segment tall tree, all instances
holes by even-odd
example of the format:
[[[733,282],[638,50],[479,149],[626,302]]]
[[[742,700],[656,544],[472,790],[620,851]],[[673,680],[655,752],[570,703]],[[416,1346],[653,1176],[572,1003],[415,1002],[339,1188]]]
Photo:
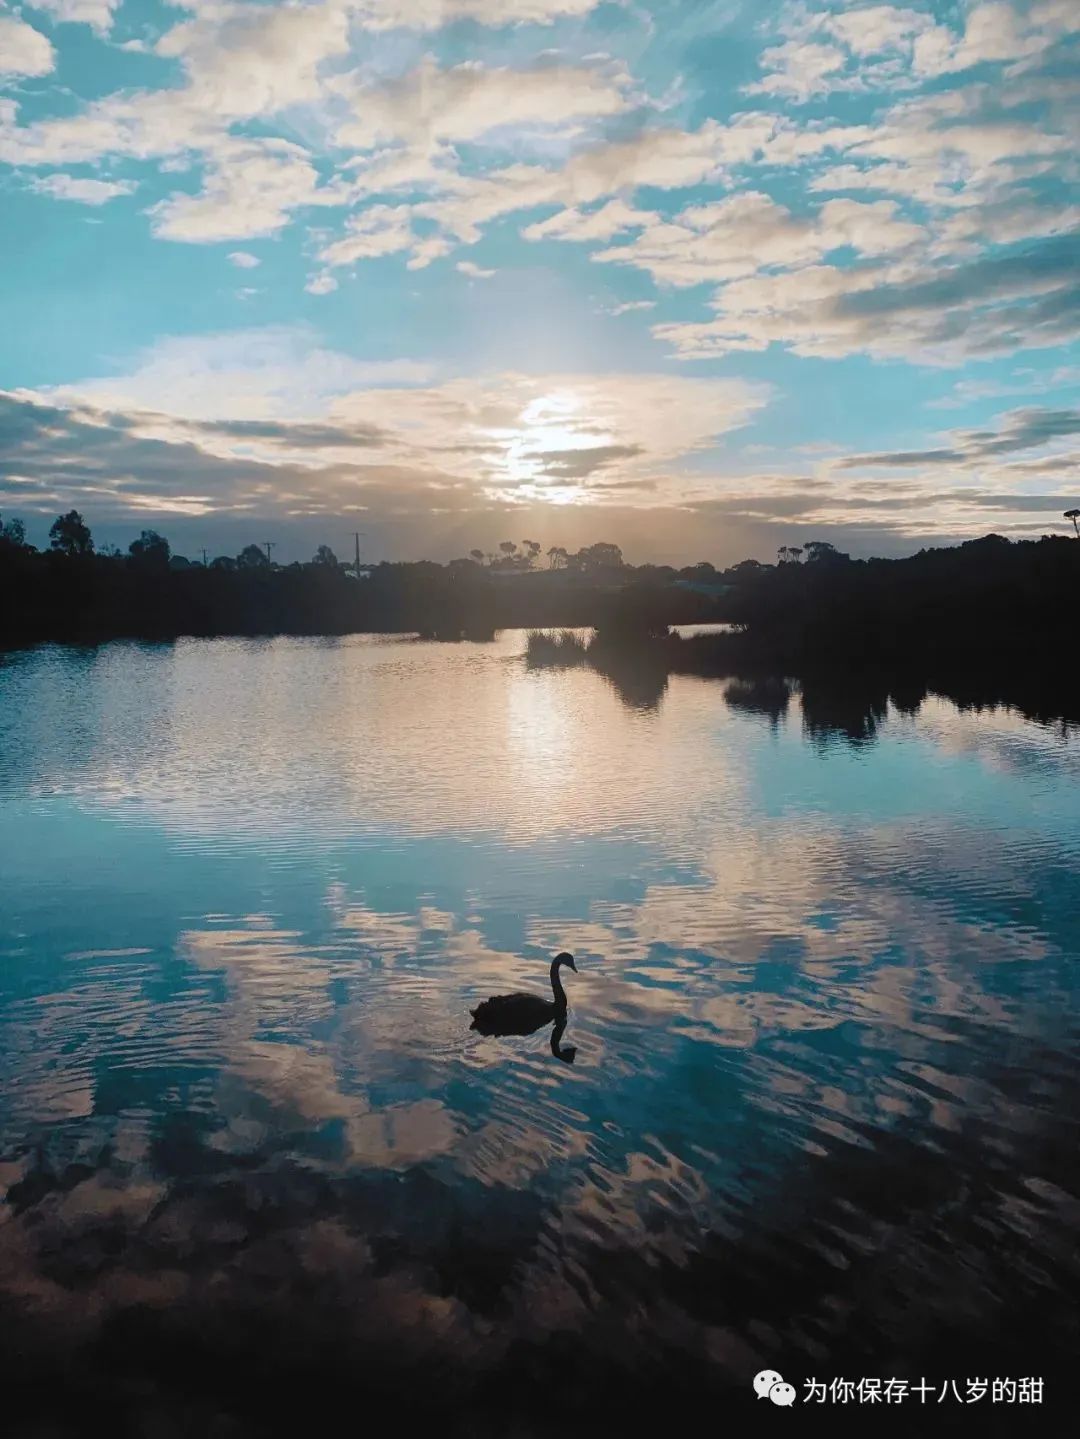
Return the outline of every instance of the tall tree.
[[[264,549],[256,544],[248,544],[239,554],[236,558],[237,566],[241,568],[260,569],[269,568],[271,563]]]
[[[610,542],[599,542],[579,550],[573,559],[577,566],[588,571],[607,568],[619,568],[624,564],[620,547]]]
[[[129,554],[133,565],[139,568],[163,570],[168,568],[171,552],[168,540],[157,532],[152,530],[143,530],[139,539],[133,541],[129,547]]]
[[[840,551],[831,543],[823,541],[808,541],[804,547],[807,562],[818,564],[844,562],[851,558],[847,553]]]
[[[1079,539],[1080,537],[1080,528],[1077,523],[1080,518],[1080,509],[1074,508],[1064,512],[1064,517],[1073,521],[1074,527],[1074,531]]]
[[[17,517],[0,524],[0,540],[17,548],[22,548],[26,547],[25,527],[23,521]]]
[[[73,509],[55,520],[49,531],[51,548],[55,551],[72,558],[90,556],[94,551],[94,544],[91,532],[80,513]]]
[[[331,547],[325,544],[319,544],[311,563],[315,565],[329,569],[337,569],[339,565],[339,560]]]

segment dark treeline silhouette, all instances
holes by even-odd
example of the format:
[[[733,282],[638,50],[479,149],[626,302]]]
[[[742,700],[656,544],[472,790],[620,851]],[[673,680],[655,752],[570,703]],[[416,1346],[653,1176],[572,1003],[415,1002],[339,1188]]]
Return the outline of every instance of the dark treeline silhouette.
[[[166,537],[146,530],[125,554],[115,549],[98,550],[83,516],[73,510],[52,524],[49,548],[41,552],[26,543],[24,526],[16,518],[0,526],[0,645],[10,647],[41,641],[91,642],[118,637],[164,639],[187,635],[345,634],[359,631],[417,633],[434,639],[491,638],[496,630],[534,625],[592,626],[604,615],[611,595],[636,576],[651,580],[668,623],[690,622],[711,616],[715,597],[690,586],[698,567],[683,569],[626,566],[617,545],[595,544],[573,554],[554,546],[543,559],[538,542],[504,542],[493,556],[478,550],[444,565],[426,561],[347,566],[324,544],[309,562],[277,565],[264,547],[251,543],[238,554],[195,562],[173,553]]]
[[[775,724],[786,711],[790,679],[800,682],[803,721],[812,737],[842,736],[854,744],[871,740],[890,703],[900,711],[915,712],[931,692],[967,708],[1007,704],[1038,721],[1080,722],[1080,687],[1071,657],[1080,583],[1080,544],[1063,536],[1015,542],[993,535],[955,547],[927,550],[907,559],[855,561],[823,544],[781,549],[777,566],[746,561],[719,576],[728,586],[715,600],[712,617],[729,621],[727,631],[682,637],[669,633],[656,584],[635,581],[610,598],[592,636],[535,632],[529,636],[528,659],[533,665],[587,664],[609,678],[628,704],[649,708],[659,703],[672,673],[739,680],[726,691],[730,706],[767,715]]]
[[[112,637],[168,638],[182,635],[341,634],[358,631],[419,633],[433,639],[490,638],[498,628],[591,626],[596,632],[589,663],[616,670],[632,651],[636,668],[730,674],[765,667],[775,673],[797,673],[820,666],[943,667],[954,673],[1005,660],[1069,667],[1080,578],[1080,544],[1071,535],[1016,542],[993,534],[952,548],[926,549],[909,558],[854,560],[823,541],[781,547],[774,566],[749,559],[721,571],[706,562],[682,568],[627,564],[615,544],[597,543],[574,553],[554,546],[543,557],[539,543],[504,541],[495,555],[476,550],[445,565],[427,561],[346,566],[323,544],[309,563],[275,564],[266,549],[251,543],[238,555],[196,563],[172,553],[167,539],[148,529],[124,553],[97,550],[84,518],[73,510],[55,521],[46,552],[29,547],[18,519],[0,526],[0,643],[10,646],[45,640],[90,641]],[[736,632],[675,642],[667,637],[670,624],[728,620]]]

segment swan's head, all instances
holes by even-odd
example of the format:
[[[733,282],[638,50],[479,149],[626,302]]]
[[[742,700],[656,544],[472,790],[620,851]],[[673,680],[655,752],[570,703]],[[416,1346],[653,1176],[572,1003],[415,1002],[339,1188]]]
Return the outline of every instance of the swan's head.
[[[556,956],[554,963],[554,967],[559,967],[565,964],[576,973],[576,965],[573,957],[570,953],[562,952]]]

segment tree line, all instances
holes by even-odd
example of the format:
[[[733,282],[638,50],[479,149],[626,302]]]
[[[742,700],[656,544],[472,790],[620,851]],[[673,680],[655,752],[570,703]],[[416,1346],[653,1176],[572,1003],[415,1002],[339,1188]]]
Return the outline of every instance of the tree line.
[[[0,524],[0,644],[12,646],[41,640],[92,641],[117,636],[168,638],[181,635],[417,632],[436,638],[486,637],[509,627],[593,627],[622,644],[664,635],[668,625],[725,619],[739,628],[726,643],[782,666],[831,655],[850,662],[922,653],[1065,652],[1075,643],[1071,630],[1080,584],[1080,542],[1070,535],[1015,542],[994,534],[958,546],[927,549],[905,559],[855,559],[824,540],[780,546],[775,565],[748,559],[722,569],[705,560],[692,565],[627,564],[617,544],[602,541],[573,552],[553,545],[544,556],[537,541],[504,541],[492,554],[476,549],[443,565],[428,561],[346,565],[324,543],[307,562],[282,565],[272,560],[272,545],[247,544],[237,555],[194,560],[174,553],[166,536],[148,528],[124,552],[97,545],[84,516],[74,510],[56,517],[43,552],[30,545],[18,518]]]

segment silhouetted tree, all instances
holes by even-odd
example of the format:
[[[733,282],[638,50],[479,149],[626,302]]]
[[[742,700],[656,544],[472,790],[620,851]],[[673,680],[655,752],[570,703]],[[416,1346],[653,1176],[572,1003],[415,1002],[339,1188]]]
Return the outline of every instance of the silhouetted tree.
[[[517,552],[517,544],[512,541],[505,541],[500,543],[499,549],[506,558],[509,559],[515,556]]]
[[[568,553],[565,547],[559,546],[551,546],[547,552],[549,563],[549,567],[553,569],[565,568],[568,561]]]
[[[541,552],[541,546],[539,542],[524,539],[523,544],[527,557],[527,561],[530,567]]]
[[[580,569],[588,571],[611,568],[620,568],[624,564],[620,546],[607,542],[599,542],[583,548],[570,558],[570,562]]]
[[[339,566],[339,561],[332,548],[322,543],[317,549],[311,563],[318,566],[337,570]]]
[[[25,525],[20,518],[14,518],[0,525],[0,539],[9,545],[18,548],[26,547]]]
[[[484,561],[485,557],[484,551],[478,548],[473,548],[469,553],[470,558],[478,565],[482,565]]]
[[[1080,519],[1080,509],[1074,508],[1064,512],[1064,517],[1072,520],[1074,527],[1074,531],[1079,539],[1080,537],[1080,527],[1078,527],[1078,519]]]
[[[129,547],[129,555],[133,565],[148,570],[162,570],[168,567],[171,553],[169,541],[157,532],[152,530],[143,530],[139,539],[133,541]]]
[[[55,520],[49,531],[52,550],[72,558],[88,556],[94,552],[94,544],[90,529],[85,523],[81,514],[73,509]]]
[[[259,546],[255,544],[248,544],[239,554],[236,558],[236,563],[239,568],[256,569],[270,569],[271,563],[265,551]]]
[[[804,552],[808,563],[821,564],[843,562],[849,561],[851,556],[839,550],[829,542],[821,541],[808,541],[804,547]]]

